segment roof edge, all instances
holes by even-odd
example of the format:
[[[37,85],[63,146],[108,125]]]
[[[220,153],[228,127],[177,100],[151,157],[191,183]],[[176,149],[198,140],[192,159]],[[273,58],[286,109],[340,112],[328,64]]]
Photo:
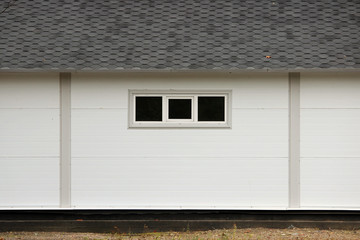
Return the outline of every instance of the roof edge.
[[[110,69],[79,69],[81,70],[75,69],[0,69],[0,73],[29,73],[50,72],[54,73],[55,72],[85,73],[97,72],[120,73],[132,73],[139,72],[144,73],[148,72],[153,73],[167,73],[176,72],[199,73],[209,72],[230,73],[242,73],[257,72],[261,73],[268,72],[279,72],[277,73],[286,72],[360,72],[360,68],[313,68],[309,69],[297,68],[292,69]]]

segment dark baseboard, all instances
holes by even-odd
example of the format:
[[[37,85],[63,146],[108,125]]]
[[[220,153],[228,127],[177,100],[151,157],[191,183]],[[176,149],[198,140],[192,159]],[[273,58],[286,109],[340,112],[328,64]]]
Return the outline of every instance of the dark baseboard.
[[[266,228],[304,228],[335,229],[344,229],[351,230],[360,229],[360,211],[322,211],[316,210],[312,211],[294,210],[279,211],[261,210],[248,210],[244,211],[238,210],[228,210],[224,211],[216,210],[181,210],[2,210],[0,213],[0,231],[50,231],[73,232],[108,232],[129,233],[152,232],[175,231],[191,231],[221,229],[265,227]]]

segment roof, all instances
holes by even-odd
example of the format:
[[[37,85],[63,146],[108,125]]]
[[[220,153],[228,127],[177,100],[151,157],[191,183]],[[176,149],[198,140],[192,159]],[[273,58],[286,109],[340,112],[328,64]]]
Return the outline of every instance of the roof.
[[[360,0],[243,0],[110,0],[7,0],[0,7],[0,70],[93,70],[207,70],[211,69],[234,70],[325,69],[360,69]]]

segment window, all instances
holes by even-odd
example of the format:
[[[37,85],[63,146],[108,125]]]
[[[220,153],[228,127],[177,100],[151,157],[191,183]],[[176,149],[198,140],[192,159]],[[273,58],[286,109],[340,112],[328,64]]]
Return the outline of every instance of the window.
[[[162,97],[156,96],[137,96],[136,99],[136,107],[135,105],[136,112],[135,121],[144,121],[146,122],[151,121],[149,122],[156,121],[162,121]]]
[[[214,128],[219,127],[230,127],[230,103],[231,91],[178,91],[174,90],[168,91],[162,90],[158,91],[152,90],[130,90],[129,95],[129,127],[172,127],[176,128],[181,127],[189,128],[204,127]]]

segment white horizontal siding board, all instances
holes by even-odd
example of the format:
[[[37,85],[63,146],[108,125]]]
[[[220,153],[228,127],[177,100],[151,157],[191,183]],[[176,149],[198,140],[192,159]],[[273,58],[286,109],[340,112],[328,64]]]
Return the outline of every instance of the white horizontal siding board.
[[[301,199],[302,207],[312,207],[316,206],[321,207],[353,207],[360,208],[360,174],[359,176],[360,168],[360,158],[301,158],[301,177],[302,181],[301,188]]]
[[[34,206],[57,206],[59,202],[59,169],[58,167],[59,163],[59,158],[37,158],[33,157],[21,158],[12,158],[0,157],[0,207]]]
[[[302,119],[301,132],[302,136],[360,136],[360,109],[303,109],[301,113],[301,121]]]
[[[0,156],[58,156],[59,154],[59,109],[0,109]]]
[[[0,128],[0,136],[40,136],[44,135],[53,136],[58,136],[59,132],[59,109],[0,109],[0,119],[1,123]]]
[[[360,157],[360,136],[302,136],[301,143],[301,157]]]
[[[301,109],[301,157],[360,157],[360,109]]]
[[[74,206],[86,205],[90,206],[100,201],[106,205],[127,204],[131,203],[140,206],[162,202],[166,205],[177,204],[188,204],[202,201],[204,205],[211,205],[218,195],[233,193],[233,198],[223,198],[218,204],[234,204],[235,199],[241,205],[250,206],[260,202],[250,196],[255,195],[261,199],[270,197],[274,201],[262,202],[261,205],[285,205],[287,200],[286,186],[287,182],[287,158],[278,159],[268,158],[253,159],[229,158],[199,158],[193,157],[179,158],[144,158],[138,157],[128,158],[73,158],[73,194]],[[174,194],[182,195],[190,194],[187,200],[180,203],[179,200],[164,202],[163,198],[168,199]],[[146,198],[133,199],[133,195],[138,196],[141,192],[146,193]],[[89,197],[86,201],[82,198],[83,193]],[[208,200],[199,192],[209,196]],[[113,195],[106,200],[102,198]],[[158,193],[151,197],[152,192]],[[97,172],[94,179],[93,172]]]
[[[135,129],[127,129],[126,110],[104,109],[74,109],[72,115],[72,141],[73,145],[72,154],[74,157],[87,156],[130,156],[141,148],[140,154],[146,156],[159,155],[169,155],[176,156],[196,154],[202,156],[234,156],[271,157],[287,157],[288,131],[287,111],[282,109],[260,110],[247,110],[245,109],[233,111],[233,119],[240,119],[234,122],[233,130],[207,129],[164,129],[160,130],[148,129],[143,130]],[[219,139],[227,139],[224,141],[219,141]]]
[[[237,208],[286,207],[288,203],[288,87],[287,74],[211,74],[94,74],[74,73],[72,80],[72,202],[74,208],[132,208],[136,209],[147,208]],[[128,129],[128,89],[220,90],[232,90],[232,129]]]
[[[239,192],[236,194],[232,191],[218,193],[213,191],[201,191],[203,192],[195,191],[182,191],[184,192],[173,191],[167,192],[150,189],[152,190],[135,192],[133,191],[115,191],[107,192],[99,190],[95,192],[82,191],[73,193],[73,202],[75,208],[90,208],[94,206],[101,208],[121,208],[125,205],[127,209],[161,208],[178,209],[180,208],[185,209],[192,206],[196,208],[218,208],[230,206],[243,206],[249,207],[248,202],[251,201],[251,195],[246,192]],[[118,196],[123,196],[120,198],[116,197]]]
[[[360,73],[333,73],[302,73],[301,78],[301,108],[360,108],[360,96],[359,92],[360,86]]]
[[[5,192],[0,194],[5,194],[1,197],[0,204],[0,208],[7,209],[35,208],[37,209],[40,208],[58,208],[58,197],[59,199],[58,193],[58,189],[53,189],[55,190],[47,191],[23,190],[17,191],[17,190]]]
[[[211,192],[187,191],[180,192],[172,191],[168,192],[152,190],[139,192],[127,191],[118,191],[106,192],[101,190],[97,192],[89,192],[85,191],[73,193],[75,198],[73,207],[82,209],[93,208],[108,209],[106,208],[127,209],[251,209],[259,209],[286,208],[283,201],[279,201],[278,197],[274,197],[274,193],[279,196],[281,194],[274,192],[270,192],[261,196],[257,195],[257,199],[253,201],[254,195],[248,194],[248,192],[236,192],[232,191],[220,192],[209,191]],[[116,200],[115,196],[124,196],[120,199]],[[255,205],[249,205],[249,202],[253,202]],[[268,201],[264,201],[266,197]],[[90,199],[85,196],[90,196]],[[77,202],[82,203],[77,205]]]
[[[233,92],[233,108],[279,108],[288,109],[288,79],[286,74],[282,75],[265,75],[260,78],[254,77],[244,77],[239,80],[235,80]]]
[[[29,191],[33,190],[36,191],[43,190],[50,191],[58,189],[58,178],[53,176],[58,176],[58,164],[59,158],[10,158],[1,157],[0,159],[1,167],[0,171],[1,177],[4,181],[0,181],[0,191],[6,190],[7,191],[18,191],[22,190]],[[21,167],[26,165],[26,168]]]
[[[59,201],[59,83],[58,74],[54,73],[2,73],[0,76],[0,208],[27,208],[58,207]]]
[[[173,157],[161,158],[152,157],[147,158],[141,157],[124,157],[120,158],[76,158],[73,168],[79,174],[74,174],[74,179],[75,183],[74,190],[91,190],[103,185],[102,190],[118,189],[129,190],[146,190],[152,187],[164,190],[176,190],[180,191],[193,190],[212,190],[221,187],[221,191],[228,191],[234,188],[245,188],[250,184],[259,187],[267,184],[266,188],[281,190],[281,185],[286,178],[286,174],[273,174],[284,167],[285,158],[262,158],[258,159],[250,158],[203,158],[191,157],[177,158]],[[263,183],[264,179],[268,179],[269,177],[271,182]],[[93,175],[93,171],[97,171],[97,179]],[[207,171],[204,171],[204,166],[207,166]],[[224,182],[219,181],[219,176]],[[162,181],[167,178],[166,182]]]
[[[268,135],[269,136],[275,135],[287,137],[288,131],[287,127],[288,123],[287,118],[289,112],[285,109],[232,109],[233,118],[237,120],[232,123],[232,130],[228,129],[199,129],[195,128],[187,129],[155,129],[157,128],[144,129],[138,128],[128,129],[128,111],[124,109],[73,109],[72,111],[74,115],[72,118],[73,123],[77,126],[73,131],[75,131],[73,135],[78,136],[135,136],[139,137],[143,135],[157,135],[160,137],[170,135],[175,131],[177,135],[186,137],[190,135],[209,134],[213,135],[228,136],[236,134],[240,134],[244,136]]]
[[[117,156],[121,153],[126,156],[132,156],[134,152],[138,152],[143,156],[155,156],[159,155],[172,156],[190,156],[195,154],[198,156],[221,156],[258,157],[282,157],[286,156],[286,150],[282,149],[287,146],[283,141],[283,137],[271,136],[259,136],[237,137],[235,136],[227,138],[229,142],[219,141],[219,137],[209,137],[205,140],[200,136],[192,136],[190,140],[187,136],[182,138],[178,137],[176,141],[172,138],[168,137],[161,139],[155,139],[150,137],[141,137],[143,141],[150,141],[146,144],[139,143],[138,137],[126,138],[122,141],[118,138],[106,137],[96,137],[97,141],[93,140],[89,137],[86,143],[82,139],[74,137],[72,141],[74,147],[72,151],[72,156],[76,157],[97,156]]]
[[[72,75],[72,108],[128,108],[128,89],[135,89],[168,90],[170,89],[187,90],[233,90],[233,100],[232,104],[234,108],[287,108],[288,87],[287,74],[283,73],[249,74],[231,74],[227,73],[219,74],[184,74],[186,73],[160,74],[151,73],[143,74],[107,74],[103,73],[99,74],[76,73]],[[83,86],[86,82],[86,87]]]
[[[360,178],[358,174],[360,166],[360,96],[359,92],[360,88],[360,78],[359,74],[353,73],[334,73],[330,74],[310,73],[303,73],[301,81],[301,193],[301,207],[360,208]]]
[[[59,108],[59,89],[58,74],[54,73],[0,73],[0,108]]]
[[[232,128],[235,133],[244,136],[280,136],[284,137],[284,141],[288,141],[288,109],[232,109],[233,119],[237,119],[232,124]]]

